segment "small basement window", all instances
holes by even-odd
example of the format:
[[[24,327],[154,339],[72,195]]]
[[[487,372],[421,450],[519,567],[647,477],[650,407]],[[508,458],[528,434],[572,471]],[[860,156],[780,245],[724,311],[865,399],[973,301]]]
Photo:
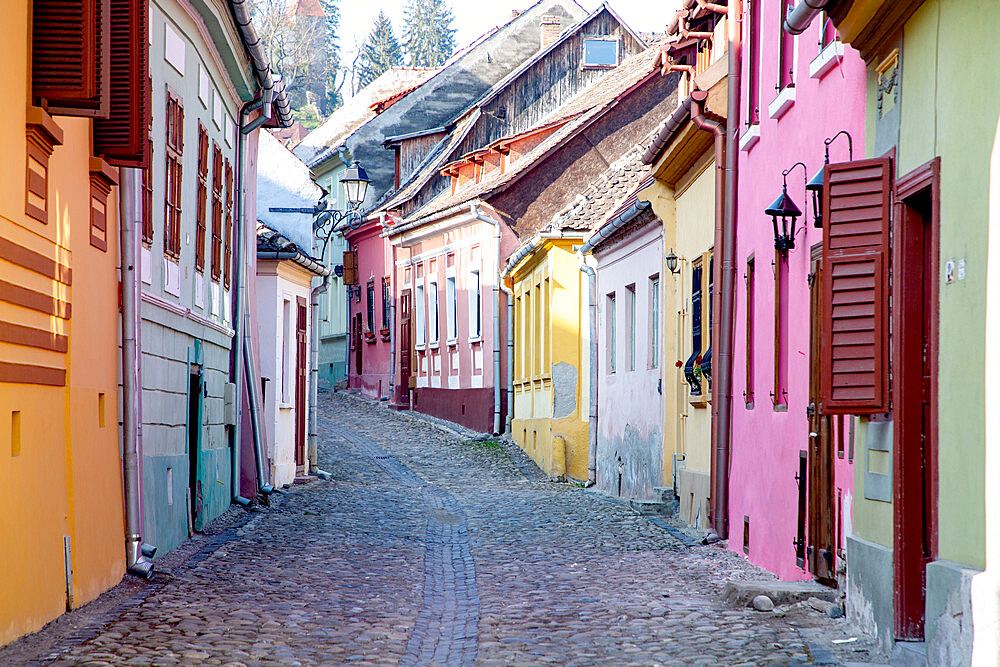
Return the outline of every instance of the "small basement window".
[[[614,38],[584,38],[584,52],[583,67],[616,67],[619,63],[619,41]]]

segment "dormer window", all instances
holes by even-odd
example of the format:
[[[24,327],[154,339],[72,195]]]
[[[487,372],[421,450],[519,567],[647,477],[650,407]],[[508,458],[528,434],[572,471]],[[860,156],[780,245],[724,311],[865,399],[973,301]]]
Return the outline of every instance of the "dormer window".
[[[588,37],[584,39],[583,52],[583,67],[616,67],[619,63],[619,39],[608,37]]]

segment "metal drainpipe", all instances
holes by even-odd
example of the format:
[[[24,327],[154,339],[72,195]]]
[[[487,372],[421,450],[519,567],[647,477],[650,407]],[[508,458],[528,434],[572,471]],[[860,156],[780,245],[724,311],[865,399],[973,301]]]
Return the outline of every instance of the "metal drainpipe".
[[[310,355],[310,374],[309,443],[308,457],[309,463],[309,473],[320,473],[318,466],[318,376],[319,354],[319,320],[318,315],[320,295],[328,292],[330,276],[326,274],[320,284],[311,289],[311,323],[310,342],[311,346]]]
[[[394,401],[395,381],[396,376],[395,371],[396,356],[395,344],[395,299],[390,297],[389,345],[390,343],[390,372],[388,397],[390,402]],[[388,274],[390,281],[390,290],[395,290],[396,246],[390,243],[390,260],[388,270]],[[381,213],[379,222],[383,229],[385,229],[385,214]]]
[[[719,341],[717,357],[718,369],[712,388],[713,421],[712,430],[712,475],[711,514],[713,530],[722,539],[728,538],[728,502],[732,408],[731,395],[732,347],[735,274],[736,212],[735,204],[736,182],[736,166],[739,119],[739,61],[740,35],[738,20],[740,9],[738,0],[729,2],[727,19],[728,45],[728,103],[726,124],[706,118],[704,112],[705,93],[692,95],[691,119],[699,129],[712,132],[715,138],[716,194],[715,247],[722,250],[722,262],[716,262],[714,283],[719,285],[719,307],[714,309],[713,326]]]
[[[245,241],[243,231],[245,220],[243,205],[243,190],[246,131],[246,118],[248,113],[262,104],[262,98],[244,104],[240,109],[238,121],[236,168],[235,186],[236,190],[234,233],[233,280],[232,289],[233,299],[231,316],[234,328],[234,348],[230,366],[232,379],[235,387],[234,402],[235,424],[232,429],[230,441],[232,455],[231,468],[231,493],[233,502],[245,507],[249,506],[251,501],[241,495],[241,455],[242,439],[241,435],[242,415],[243,371],[243,339],[244,263]]]
[[[142,484],[140,474],[141,448],[140,436],[141,424],[141,407],[139,402],[141,387],[139,366],[138,321],[139,281],[137,271],[139,259],[137,252],[135,220],[135,170],[123,167],[119,171],[120,265],[122,288],[121,324],[122,328],[123,452],[127,573],[152,579],[154,566],[143,554],[153,555],[155,548],[142,543],[143,523],[141,503]]]
[[[493,435],[501,435],[501,389],[500,385],[501,365],[500,330],[500,311],[499,296],[503,279],[501,269],[501,222],[480,214],[478,204],[474,203],[470,205],[470,213],[477,219],[494,226],[497,257],[493,295],[493,331],[494,381],[494,416]],[[508,392],[512,391],[512,386],[508,385]],[[508,336],[512,336],[512,331],[508,330]],[[508,414],[512,406],[508,405]],[[510,358],[507,365],[510,366]]]
[[[598,331],[596,295],[596,273],[593,267],[586,264],[585,256],[581,253],[577,253],[581,271],[587,275],[588,281],[588,306],[590,339],[589,344],[590,374],[590,411],[588,435],[588,487],[596,484],[599,409],[598,411],[598,383],[599,379],[598,364]]]

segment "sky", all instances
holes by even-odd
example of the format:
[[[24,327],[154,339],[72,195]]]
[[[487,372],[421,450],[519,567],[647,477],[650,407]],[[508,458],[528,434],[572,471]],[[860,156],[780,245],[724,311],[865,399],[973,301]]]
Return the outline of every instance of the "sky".
[[[456,47],[460,48],[470,43],[493,27],[508,22],[513,9],[524,10],[534,4],[534,0],[448,0],[454,15],[453,26],[456,30]],[[364,41],[380,8],[385,10],[391,21],[397,38],[402,35],[404,0],[380,0],[376,1],[340,0],[339,4],[341,16],[340,39],[342,62],[353,57],[356,45]],[[681,0],[610,0],[609,4],[630,27],[639,32],[663,31],[679,5]],[[577,0],[587,11],[592,11],[602,4],[599,0]]]

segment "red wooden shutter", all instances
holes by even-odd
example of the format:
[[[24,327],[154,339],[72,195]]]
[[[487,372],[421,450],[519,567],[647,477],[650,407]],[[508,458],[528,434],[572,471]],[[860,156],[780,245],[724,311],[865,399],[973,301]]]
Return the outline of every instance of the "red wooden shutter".
[[[33,0],[32,47],[32,96],[51,113],[82,116],[106,116],[109,109],[109,89],[107,84],[110,70],[109,32],[110,28],[109,0]]]
[[[224,285],[227,290],[230,288],[231,282],[230,276],[231,266],[231,262],[233,222],[233,189],[234,185],[233,180],[233,170],[228,158],[225,162],[226,214],[225,212],[224,245],[223,274]]]
[[[213,142],[212,211],[211,248],[211,276],[214,281],[218,282],[221,276],[222,226],[223,205],[222,201],[223,175],[223,163],[222,152],[218,144]]]
[[[199,272],[204,272],[205,264],[205,249],[207,193],[207,185],[209,150],[209,138],[203,125],[199,121],[198,134],[198,155],[197,174],[198,180],[197,191],[196,214],[195,263],[195,269]]]
[[[864,414],[886,412],[889,408],[889,283],[891,187],[891,160],[886,157],[827,165],[824,176],[823,299],[821,357],[822,389],[821,406],[824,414]]]
[[[103,155],[110,164],[142,168],[148,166],[149,157],[145,131],[149,124],[151,113],[151,82],[149,74],[149,58],[148,25],[149,9],[148,0],[109,0],[111,12],[110,27],[109,115],[107,119],[96,119],[94,126],[94,152]]]

